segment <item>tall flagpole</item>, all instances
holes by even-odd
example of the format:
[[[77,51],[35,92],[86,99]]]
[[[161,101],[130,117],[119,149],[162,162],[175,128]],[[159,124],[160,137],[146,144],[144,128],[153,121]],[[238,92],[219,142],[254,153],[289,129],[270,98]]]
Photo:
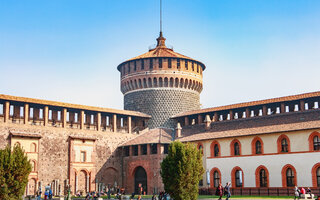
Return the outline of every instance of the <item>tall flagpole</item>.
[[[162,0],[160,0],[160,33],[162,33]]]

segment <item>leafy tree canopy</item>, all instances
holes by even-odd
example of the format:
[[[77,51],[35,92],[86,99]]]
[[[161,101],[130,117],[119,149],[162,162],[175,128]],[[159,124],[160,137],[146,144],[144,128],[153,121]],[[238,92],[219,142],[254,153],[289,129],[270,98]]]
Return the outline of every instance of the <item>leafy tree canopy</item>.
[[[15,200],[22,199],[22,194],[23,196],[28,181],[28,177],[32,167],[28,159],[23,150],[19,145],[15,145],[12,150],[8,144],[5,149],[0,150],[0,199]]]
[[[202,178],[204,171],[202,163],[202,153],[197,149],[195,145],[188,143],[184,144],[178,141],[176,141],[170,144],[169,149],[168,156],[162,161],[161,166],[161,174],[164,185],[165,191],[170,194],[171,197],[176,200],[196,200],[198,196],[198,186],[199,182]]]

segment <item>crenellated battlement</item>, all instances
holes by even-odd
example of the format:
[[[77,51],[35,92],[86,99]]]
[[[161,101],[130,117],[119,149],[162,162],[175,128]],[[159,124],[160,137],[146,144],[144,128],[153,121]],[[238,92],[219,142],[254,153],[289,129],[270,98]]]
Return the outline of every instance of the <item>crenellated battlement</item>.
[[[118,132],[131,133],[138,132],[146,128],[146,123],[150,116],[139,112],[113,109],[88,106],[73,104],[51,101],[29,98],[19,97],[7,95],[0,95],[0,122],[39,126],[43,126],[61,128],[86,130]]]

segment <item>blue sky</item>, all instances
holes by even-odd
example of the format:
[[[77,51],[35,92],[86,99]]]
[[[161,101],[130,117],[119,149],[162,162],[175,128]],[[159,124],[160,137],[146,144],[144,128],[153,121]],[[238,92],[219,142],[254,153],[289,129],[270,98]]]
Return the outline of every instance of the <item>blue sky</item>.
[[[159,33],[159,0],[67,0],[27,0],[0,0],[0,93],[5,94],[37,98],[97,106],[119,108],[123,108],[123,96],[120,90],[120,75],[116,68],[121,62],[146,52],[151,44],[155,44],[155,40]],[[167,41],[178,52],[203,62],[207,68],[204,73],[204,89],[201,95],[202,107],[209,107],[315,91],[320,91],[320,0],[206,0],[163,0],[163,31]]]

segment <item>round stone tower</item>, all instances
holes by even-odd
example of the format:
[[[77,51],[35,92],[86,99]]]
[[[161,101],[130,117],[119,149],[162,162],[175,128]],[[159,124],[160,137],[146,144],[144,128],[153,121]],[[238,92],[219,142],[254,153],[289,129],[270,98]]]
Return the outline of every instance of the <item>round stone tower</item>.
[[[160,35],[157,39],[157,46],[146,53],[121,63],[117,68],[121,74],[121,90],[124,95],[124,109],[143,112],[152,116],[148,123],[149,128],[156,128],[161,127],[172,128],[175,126],[174,122],[170,117],[181,112],[198,109],[200,108],[200,94],[202,90],[202,73],[205,69],[205,65],[198,61],[175,52],[170,48],[166,47],[164,38],[161,31]]]

